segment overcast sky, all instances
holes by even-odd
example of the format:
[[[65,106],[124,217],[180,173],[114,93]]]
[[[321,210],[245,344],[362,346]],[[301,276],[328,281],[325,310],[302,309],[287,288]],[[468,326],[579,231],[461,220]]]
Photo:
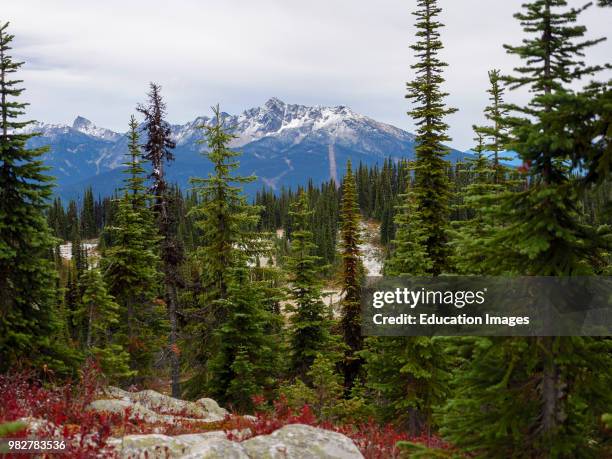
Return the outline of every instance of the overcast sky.
[[[27,62],[21,75],[25,82],[30,117],[51,123],[70,123],[79,114],[99,125],[123,132],[136,104],[144,100],[149,80],[162,84],[171,123],[183,123],[210,112],[209,107],[219,101],[223,110],[234,114],[263,103],[273,95],[289,103],[333,105],[348,105],[356,111],[407,130],[414,128],[406,113],[405,83],[412,78],[413,15],[417,0],[120,0],[2,0],[0,21],[9,20],[15,36],[13,55]],[[504,52],[502,44],[517,44],[523,38],[517,21],[511,16],[525,0],[439,0],[444,10],[441,19],[446,25],[441,34],[446,48],[442,55],[449,65],[446,71],[448,102],[460,110],[449,118],[453,146],[466,150],[472,146],[471,124],[479,121],[486,101],[487,70],[496,67],[508,72],[518,61]],[[604,36],[612,20],[612,10],[593,7],[580,17],[591,37]],[[601,63],[612,60],[612,42],[608,41],[589,51],[588,61]],[[522,99],[526,95],[512,94],[507,98]],[[583,1],[569,0],[570,5],[582,5]]]

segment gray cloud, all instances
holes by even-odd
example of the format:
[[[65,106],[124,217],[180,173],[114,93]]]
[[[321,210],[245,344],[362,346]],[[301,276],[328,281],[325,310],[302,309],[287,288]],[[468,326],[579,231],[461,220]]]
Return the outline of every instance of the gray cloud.
[[[105,127],[122,130],[137,103],[143,100],[149,80],[163,84],[171,122],[184,122],[209,111],[210,106],[220,101],[223,110],[236,113],[275,96],[292,103],[346,105],[364,114],[409,130],[414,126],[406,115],[405,84],[412,76],[412,56],[414,0],[308,0],[230,0],[223,2],[204,0],[146,0],[90,2],[79,0],[4,0],[1,20],[10,20],[15,35],[14,54],[27,62],[21,75],[26,81],[30,117],[49,122],[70,122],[78,113]],[[502,43],[516,44],[522,39],[520,27],[511,14],[518,11],[523,0],[442,0],[444,57],[449,66],[446,72],[448,102],[461,110],[449,119],[454,146],[465,149],[471,147],[471,125],[481,120],[482,108],[486,102],[487,70],[496,67],[509,72],[518,61],[504,52]],[[591,36],[605,36],[612,10],[593,8],[581,17]],[[591,51],[587,60],[604,63],[611,55],[612,43],[606,42]],[[524,92],[508,96],[517,100],[525,100]],[[580,5],[583,1],[570,0],[569,4]]]

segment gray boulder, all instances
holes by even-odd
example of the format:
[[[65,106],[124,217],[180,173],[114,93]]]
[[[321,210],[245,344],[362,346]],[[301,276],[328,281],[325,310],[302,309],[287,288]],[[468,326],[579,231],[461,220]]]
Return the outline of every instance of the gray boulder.
[[[364,457],[351,439],[339,433],[300,424],[292,424],[284,427],[268,435],[255,437],[242,443],[249,457],[255,459],[309,459],[313,458],[328,459],[360,459]]]

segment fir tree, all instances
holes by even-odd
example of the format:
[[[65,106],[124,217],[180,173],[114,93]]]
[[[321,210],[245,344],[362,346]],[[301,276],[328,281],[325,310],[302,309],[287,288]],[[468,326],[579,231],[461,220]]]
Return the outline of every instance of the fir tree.
[[[171,150],[176,147],[171,137],[170,127],[164,118],[166,113],[166,107],[161,95],[159,85],[150,83],[149,102],[147,106],[141,105],[136,109],[145,116],[145,128],[147,136],[147,141],[143,146],[145,159],[150,161],[153,169],[150,177],[153,181],[152,190],[154,198],[154,210],[157,218],[159,234],[162,239],[161,244],[161,257],[164,275],[165,297],[171,329],[169,339],[169,345],[171,360],[172,396],[177,397],[181,396],[180,381],[180,352],[178,346],[179,318],[178,290],[181,283],[179,268],[183,257],[183,250],[176,236],[176,224],[173,213],[170,208],[172,204],[164,172],[164,166],[175,158]]]
[[[414,435],[421,434],[424,429],[429,433],[432,423],[433,410],[447,396],[448,360],[444,354],[444,350],[439,341],[426,337],[373,337],[366,340],[366,349],[360,353],[365,362],[366,384],[377,395],[375,405],[381,418],[387,422],[394,421],[403,424]],[[407,192],[399,197],[403,203],[397,207],[396,221],[397,233],[392,256],[384,262],[384,276],[400,277],[405,276],[426,276],[432,266],[432,262],[426,253],[424,241],[426,237],[416,202],[414,193],[409,185]]]
[[[70,200],[68,204],[66,215],[66,239],[70,239],[74,238],[76,234],[80,234],[80,228],[78,210],[76,201]]]
[[[194,396],[201,394],[205,387],[205,381],[208,375],[207,363],[211,356],[218,352],[230,352],[220,347],[219,339],[221,335],[217,332],[229,319],[231,302],[229,298],[230,284],[235,284],[232,276],[243,268],[244,258],[256,255],[255,240],[251,232],[256,226],[260,209],[249,205],[242,193],[241,185],[253,181],[254,177],[245,177],[234,174],[239,165],[235,158],[241,153],[230,150],[228,144],[234,138],[229,129],[224,125],[219,107],[213,108],[215,117],[212,126],[202,125],[208,150],[205,154],[213,164],[213,171],[207,178],[191,180],[201,202],[191,210],[190,214],[196,221],[196,225],[201,235],[201,244],[197,249],[195,255],[200,267],[200,290],[202,294],[194,311],[189,311],[193,323],[189,330],[190,340],[194,345],[192,354],[195,366],[195,373],[188,385],[188,393]],[[227,366],[223,371],[226,378],[233,373]],[[235,355],[224,363],[231,366]],[[218,357],[217,365],[223,366]],[[221,343],[225,348],[230,343]],[[251,305],[255,309],[261,305]],[[239,347],[231,347],[235,352]]]
[[[516,69],[516,74],[505,78],[513,89],[527,85],[534,96],[527,106],[509,106],[515,114],[511,119],[511,140],[509,147],[520,155],[528,169],[530,185],[525,191],[497,195],[499,205],[490,212],[501,228],[485,242],[483,266],[489,274],[513,274],[551,276],[591,275],[601,262],[607,244],[605,229],[599,231],[585,223],[577,207],[577,182],[567,165],[577,161],[576,155],[591,151],[598,143],[589,138],[576,137],[574,129],[568,129],[564,117],[576,103],[582,104],[581,95],[569,89],[569,83],[602,67],[585,65],[581,58],[585,50],[601,40],[582,40],[586,29],[575,24],[578,16],[585,8],[567,8],[564,0],[537,0],[523,5],[523,12],[515,15],[530,36],[520,46],[506,46],[507,50],[525,60],[525,65]],[[474,351],[473,366],[458,379],[462,389],[448,405],[444,423],[446,436],[457,445],[480,455],[495,457],[593,457],[602,452],[596,426],[606,406],[610,404],[610,393],[603,388],[610,384],[608,376],[585,379],[586,374],[609,375],[612,363],[608,340],[579,337],[533,337],[481,341]],[[477,440],[468,433],[479,432]]]
[[[347,169],[342,184],[342,196],[340,216],[341,220],[342,292],[343,292],[341,325],[344,341],[348,347],[344,362],[345,387],[349,390],[360,372],[361,360],[357,353],[362,349],[361,322],[361,290],[363,271],[359,247],[360,241],[360,215],[357,200],[355,180],[349,159]]]
[[[393,255],[384,263],[384,272],[386,276],[425,275],[429,272],[433,264],[426,251],[426,243],[427,235],[417,205],[417,199],[411,185],[407,192],[399,197],[402,202],[396,209],[395,223],[397,227],[396,238],[393,242]]]
[[[14,61],[9,54],[13,37],[7,30],[9,23],[0,24],[0,292],[0,371],[5,370],[19,362],[33,365],[48,364],[57,369],[63,369],[61,346],[53,339],[60,326],[56,312],[56,276],[51,256],[55,242],[46,221],[45,214],[51,194],[51,181],[40,157],[48,148],[26,149],[26,142],[36,134],[26,134],[19,130],[29,126],[31,122],[18,120],[25,112],[26,104],[18,101],[24,89],[19,87],[21,80],[11,78],[20,68],[23,63]]]
[[[268,333],[268,325],[273,318],[271,313],[266,310],[265,290],[260,283],[250,281],[245,258],[242,262],[234,261],[234,267],[228,267],[230,274],[226,299],[218,301],[226,307],[226,316],[221,326],[214,333],[218,345],[209,361],[210,371],[208,384],[199,390],[205,390],[223,403],[231,403],[238,412],[248,412],[253,409],[252,397],[270,389],[274,383],[274,375],[278,367],[276,358],[277,352],[275,338]]]
[[[155,301],[157,293],[159,258],[155,250],[158,238],[153,230],[154,218],[151,211],[147,208],[141,154],[139,143],[138,126],[133,116],[130,121],[128,136],[129,159],[126,163],[125,196],[118,202],[118,209],[113,225],[105,228],[112,235],[113,245],[105,251],[102,261],[106,280],[110,291],[120,306],[120,321],[117,334],[121,336],[120,342],[130,355],[130,368],[141,377],[151,371],[154,357],[162,344],[164,336],[164,322],[163,313]]]
[[[426,434],[430,436],[434,411],[447,397],[449,393],[448,387],[450,360],[446,354],[445,347],[439,338],[419,337],[371,337],[366,340],[366,347],[361,353],[367,375],[366,386],[375,394],[373,401],[380,419],[385,422],[393,422],[404,426],[413,435]]]
[[[119,322],[119,306],[109,294],[105,283],[99,270],[94,268],[83,273],[80,280],[83,289],[83,293],[74,317],[79,329],[84,331],[80,338],[81,346],[86,355],[99,361],[102,369],[106,375],[112,378],[126,377],[132,374],[129,368],[129,356],[121,345],[113,342],[111,328],[115,328]]]
[[[504,150],[509,140],[508,133],[508,112],[503,99],[504,91],[499,70],[494,69],[488,72],[490,87],[487,91],[490,103],[484,110],[485,117],[490,124],[485,126],[481,126],[477,128],[477,135],[483,135],[485,139],[481,151],[484,155],[485,151],[491,154],[493,163],[495,183],[500,183],[503,179],[503,167],[500,163],[501,160],[509,159],[500,156]]]
[[[97,232],[97,228],[95,218],[95,208],[92,188],[90,187],[86,189],[83,199],[83,204],[80,221],[81,225],[81,233],[84,238],[87,239],[95,237]]]
[[[487,274],[487,268],[484,262],[485,257],[483,253],[483,239],[491,236],[498,228],[494,224],[494,220],[489,217],[488,209],[482,207],[495,204],[486,204],[485,199],[495,200],[494,193],[503,191],[501,186],[494,183],[498,172],[503,177],[503,166],[490,163],[485,155],[485,135],[478,127],[474,126],[477,144],[474,148],[475,158],[468,160],[464,174],[470,174],[470,183],[461,191],[463,199],[462,207],[466,216],[464,220],[456,222],[458,227],[453,233],[453,244],[454,248],[453,265],[455,272],[462,274]]]
[[[323,269],[320,257],[313,255],[315,247],[310,226],[309,218],[313,212],[308,210],[308,202],[306,194],[303,190],[298,193],[297,201],[291,205],[291,209],[289,213],[293,219],[293,228],[291,244],[291,251],[285,265],[289,276],[288,294],[294,305],[286,308],[294,314],[290,317],[291,327],[291,354],[290,375],[304,379],[317,354],[328,349],[330,343],[329,324],[326,315],[326,307],[322,300],[320,275]]]
[[[454,113],[456,109],[446,107],[443,100],[447,94],[442,92],[440,87],[444,81],[441,70],[447,65],[438,58],[438,54],[443,47],[440,37],[439,30],[443,25],[435,19],[442,10],[437,5],[437,0],[418,0],[418,9],[414,14],[417,18],[416,24],[418,41],[410,47],[414,50],[418,62],[412,66],[416,73],[415,79],[407,84],[408,92],[406,97],[414,101],[415,106],[408,114],[416,121],[416,179],[415,192],[418,209],[427,238],[425,242],[428,256],[432,263],[430,274],[439,275],[447,268],[449,253],[447,239],[449,188],[447,173],[448,163],[444,158],[449,150],[442,144],[451,140],[446,133],[448,126],[443,120],[445,116]]]

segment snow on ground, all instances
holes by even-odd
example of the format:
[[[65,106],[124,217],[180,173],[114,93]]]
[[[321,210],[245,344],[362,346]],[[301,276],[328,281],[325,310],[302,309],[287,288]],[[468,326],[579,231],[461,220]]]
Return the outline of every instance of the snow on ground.
[[[381,276],[384,256],[382,250],[378,244],[379,234],[379,226],[375,223],[362,221],[360,225],[362,239],[362,243],[359,245],[365,270],[367,276]]]
[[[71,241],[60,245],[60,254],[61,258],[68,260],[72,260],[72,245]],[[97,249],[98,245],[97,241],[93,242],[83,242],[82,244],[85,250],[90,254],[94,253]]]
[[[96,267],[100,257],[98,251],[98,239],[93,239],[91,240],[83,241],[82,245],[86,252],[91,267]],[[60,257],[65,260],[72,260],[72,242],[66,242],[59,246]]]

